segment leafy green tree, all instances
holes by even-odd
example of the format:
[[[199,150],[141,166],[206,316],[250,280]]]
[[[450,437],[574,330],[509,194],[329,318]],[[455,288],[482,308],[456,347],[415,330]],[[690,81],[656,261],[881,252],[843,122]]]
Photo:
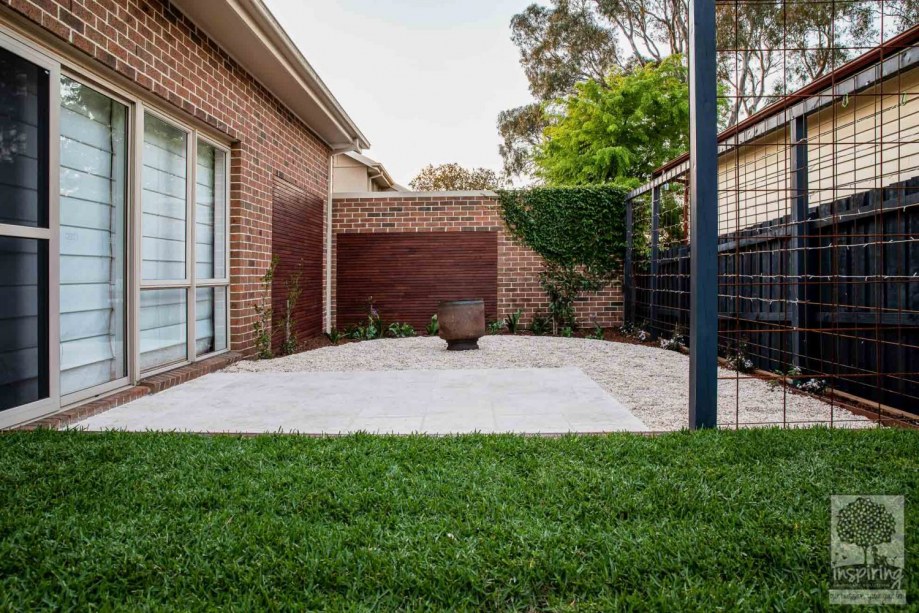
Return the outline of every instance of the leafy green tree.
[[[544,140],[535,153],[536,174],[550,185],[583,185],[625,181],[645,178],[659,165],[688,149],[689,127],[689,106],[686,70],[680,56],[672,56],[657,64],[647,64],[627,74],[620,70],[613,71],[603,82],[587,81],[576,86],[575,93],[561,101],[544,132]]]
[[[415,178],[410,181],[411,188],[416,191],[452,191],[500,189],[507,182],[493,170],[482,168],[467,169],[455,163],[449,163],[436,166],[430,164],[423,168]]]
[[[511,19],[511,38],[520,51],[520,61],[528,79],[535,103],[503,112],[497,118],[506,175],[527,174],[533,170],[532,157],[541,141],[547,120],[540,114],[550,109],[552,100],[573,94],[577,84],[592,81],[602,84],[611,70],[630,71],[645,64],[659,62],[670,55],[688,53],[688,0],[550,0],[547,6],[533,4]],[[857,0],[836,0],[832,3],[807,0],[763,0],[755,2],[721,3],[717,5],[719,61],[719,78],[731,103],[723,109],[722,127],[734,124],[770,103],[776,97],[823,75],[866,49],[919,22],[919,0],[888,0],[882,4]]]

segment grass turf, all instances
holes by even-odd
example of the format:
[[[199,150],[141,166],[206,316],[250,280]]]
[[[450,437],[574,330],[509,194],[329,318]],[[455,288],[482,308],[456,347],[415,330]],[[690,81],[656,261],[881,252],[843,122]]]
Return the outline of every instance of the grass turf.
[[[895,430],[850,432],[815,430],[679,433],[652,438],[637,436],[530,438],[510,436],[468,436],[449,438],[355,436],[325,439],[274,436],[242,438],[157,434],[14,433],[0,436],[0,608],[198,608],[225,606],[241,609],[301,607],[344,609],[556,609],[607,610],[621,608],[685,610],[826,608],[829,571],[829,495],[836,493],[907,495],[907,586],[909,602],[919,603],[919,549],[913,530],[919,522],[919,433]]]

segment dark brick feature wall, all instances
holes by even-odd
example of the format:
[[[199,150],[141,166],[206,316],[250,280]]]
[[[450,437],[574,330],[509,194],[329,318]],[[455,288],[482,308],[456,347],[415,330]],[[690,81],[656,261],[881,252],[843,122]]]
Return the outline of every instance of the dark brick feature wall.
[[[323,278],[324,200],[280,179],[275,180],[272,210],[272,255],[279,258],[272,290],[272,302],[275,331],[273,338],[273,347],[277,352],[284,338],[283,325],[289,282],[299,270],[301,293],[292,316],[293,329],[299,341],[321,334],[323,321]]]
[[[338,237],[336,260],[340,263],[337,270],[338,321],[344,326],[366,319],[370,296],[386,322],[407,322],[422,330],[443,300],[470,299],[484,299],[487,319],[494,320],[497,316],[497,232],[487,232],[434,232],[375,234],[343,234]]]

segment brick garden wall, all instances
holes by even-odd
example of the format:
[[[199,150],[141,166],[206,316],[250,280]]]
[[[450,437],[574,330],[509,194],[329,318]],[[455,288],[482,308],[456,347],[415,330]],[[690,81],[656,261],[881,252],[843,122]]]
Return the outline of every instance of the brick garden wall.
[[[207,124],[234,141],[231,159],[230,222],[231,322],[232,348],[247,354],[253,350],[253,306],[258,295],[259,281],[271,260],[272,182],[277,175],[315,198],[327,198],[330,149],[186,17],[164,0],[0,0],[0,19],[13,22],[54,45],[61,54],[91,59],[100,73],[158,99],[164,108],[184,118]]]
[[[332,291],[332,320],[335,326],[342,328],[355,322],[336,321],[335,294],[337,235],[348,233],[455,232],[495,231],[498,235],[497,295],[498,317],[502,318],[518,309],[524,310],[524,322],[529,322],[534,313],[545,313],[548,303],[546,296],[539,285],[538,276],[545,266],[542,258],[527,247],[518,243],[509,235],[499,211],[497,200],[486,192],[459,192],[447,194],[418,193],[387,197],[377,194],[344,195],[333,200]],[[580,326],[592,326],[594,321],[604,327],[619,326],[622,321],[622,289],[618,283],[597,293],[585,295],[576,306],[576,315]]]

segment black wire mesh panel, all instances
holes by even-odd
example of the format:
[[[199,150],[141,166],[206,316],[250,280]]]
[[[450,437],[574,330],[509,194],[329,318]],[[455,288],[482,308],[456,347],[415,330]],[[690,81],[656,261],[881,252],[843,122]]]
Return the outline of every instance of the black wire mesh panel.
[[[733,406],[726,406],[723,391],[718,410],[735,425],[796,424],[799,420],[786,414],[768,423],[753,417],[740,392],[752,378],[772,377],[786,394],[813,394],[826,402],[826,414],[806,421],[845,426],[862,419],[840,407],[864,409],[883,417],[919,418],[919,184],[919,29],[916,25],[917,3],[875,0],[814,2],[727,0],[717,2],[721,133],[719,140],[719,348],[727,370],[721,371],[719,387],[735,389]],[[689,317],[689,209],[687,200],[688,160],[676,159],[658,171],[653,182],[634,192],[632,273],[625,293],[629,320],[665,345],[684,343]]]

